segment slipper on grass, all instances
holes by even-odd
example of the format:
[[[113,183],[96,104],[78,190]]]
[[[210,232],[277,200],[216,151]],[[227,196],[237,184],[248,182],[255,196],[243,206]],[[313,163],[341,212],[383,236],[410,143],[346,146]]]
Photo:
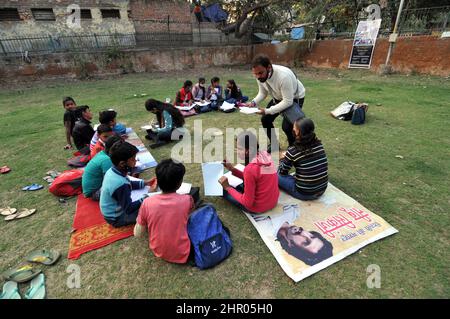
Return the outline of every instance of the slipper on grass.
[[[52,182],[53,184],[54,178],[50,176],[46,176],[42,179],[51,184]]]
[[[0,167],[0,173],[3,174],[9,173],[11,170],[8,166],[2,166],[4,167]]]
[[[18,284],[15,282],[11,281],[7,281],[3,286],[3,289],[1,294],[0,295],[0,300],[11,299],[21,299],[20,292],[19,294]]]
[[[45,283],[45,277],[43,273],[41,273],[31,281],[30,287],[24,295],[25,299],[44,299],[46,294]]]
[[[17,209],[15,208],[6,207],[8,208],[4,208],[0,209],[0,215],[5,216],[7,216],[15,214],[17,211]]]
[[[16,268],[8,270],[2,274],[3,278],[7,280],[12,281],[19,283],[21,283],[29,281],[41,273],[42,270],[38,269],[31,264],[25,264],[27,265],[20,266]]]
[[[46,172],[46,176],[42,179],[46,180],[52,178],[50,179],[54,179],[60,175],[61,175],[61,173],[57,171],[53,170]]]
[[[36,211],[36,209],[25,209],[17,213],[10,215],[6,216],[4,220],[6,221],[10,221],[15,219],[19,219],[27,217],[35,213]]]
[[[34,191],[39,190],[43,188],[43,185],[33,183],[33,184],[26,186],[21,189],[24,191]]]
[[[52,265],[56,263],[60,257],[60,253],[58,251],[54,250],[39,249],[32,252],[28,255],[27,254],[26,260],[30,262],[40,263],[46,265]]]
[[[58,176],[59,175],[61,174],[59,172],[54,170],[49,170],[51,171],[46,172],[46,175],[48,175],[54,178]]]

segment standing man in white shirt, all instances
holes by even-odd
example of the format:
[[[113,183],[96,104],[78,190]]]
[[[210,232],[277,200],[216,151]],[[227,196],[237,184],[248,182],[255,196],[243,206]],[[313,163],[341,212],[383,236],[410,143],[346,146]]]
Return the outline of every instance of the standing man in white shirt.
[[[273,147],[276,151],[280,146],[273,131],[273,138],[272,131],[274,127],[273,123],[280,113],[283,117],[282,128],[286,135],[290,147],[294,143],[295,139],[293,132],[293,125],[295,121],[305,116],[302,110],[305,94],[305,88],[293,71],[286,67],[279,65],[272,64],[269,58],[263,54],[255,57],[252,63],[252,72],[258,81],[259,93],[251,102],[247,103],[247,106],[254,107],[258,106],[269,94],[272,98],[266,108],[259,108],[258,114],[262,115],[261,121],[263,126],[266,130],[270,143],[267,150],[271,152]]]

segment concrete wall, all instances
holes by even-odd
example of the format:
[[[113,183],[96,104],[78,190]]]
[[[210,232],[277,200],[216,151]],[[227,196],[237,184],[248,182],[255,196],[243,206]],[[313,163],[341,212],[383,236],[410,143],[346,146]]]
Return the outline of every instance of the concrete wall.
[[[31,56],[31,63],[26,63],[19,57],[0,57],[0,81],[18,81],[26,79],[31,80],[52,77],[76,77],[97,76],[135,72],[146,72],[183,70],[195,68],[207,68],[213,66],[228,66],[249,64],[255,54],[263,53],[269,55],[273,62],[293,66],[307,66],[323,68],[347,68],[351,50],[352,40],[327,40],[315,42],[310,52],[307,41],[298,41],[274,45],[268,44],[248,46],[201,47],[189,48],[150,50],[134,50],[113,52],[52,54]],[[443,76],[450,76],[450,39],[443,39],[431,37],[415,37],[400,39],[396,46],[391,60],[394,70],[405,73],[412,72]],[[381,40],[377,42],[371,71],[377,71],[384,62],[388,44],[386,40]]]
[[[52,1],[35,0],[22,1],[5,0],[1,2],[0,6],[4,8],[18,8],[22,21],[6,21],[0,22],[0,39],[37,36],[42,37],[51,35],[55,36],[81,34],[91,34],[134,33],[135,31],[133,22],[128,18],[129,0],[123,0],[108,1],[102,0],[90,0],[74,1],[70,0]],[[70,28],[67,23],[67,17],[71,14],[67,12],[67,6],[77,3],[81,9],[91,9],[92,20],[81,20],[81,28]],[[37,21],[33,18],[31,8],[53,8],[56,21]],[[120,9],[120,19],[102,19],[101,13],[100,9]]]
[[[450,76],[450,38],[443,38],[428,36],[416,36],[412,37],[399,38],[396,44],[391,59],[391,64],[394,71],[402,73],[418,73],[442,76]],[[323,68],[334,68],[347,69],[352,48],[353,40],[323,40],[314,42],[312,51],[305,54],[302,59],[304,65],[309,66]],[[376,71],[380,71],[380,66],[384,64],[386,59],[389,44],[387,39],[378,39],[376,45],[371,66],[371,70]]]
[[[148,72],[182,70],[207,68],[213,66],[233,66],[249,64],[252,58],[252,48],[248,46],[237,46],[233,47],[215,47],[193,48],[158,50],[135,50],[112,54],[107,52],[67,54],[49,54],[32,57],[31,63],[26,63],[19,57],[0,58],[0,82],[22,81],[27,80],[31,81],[46,78],[69,78],[93,76],[101,76],[134,72]]]

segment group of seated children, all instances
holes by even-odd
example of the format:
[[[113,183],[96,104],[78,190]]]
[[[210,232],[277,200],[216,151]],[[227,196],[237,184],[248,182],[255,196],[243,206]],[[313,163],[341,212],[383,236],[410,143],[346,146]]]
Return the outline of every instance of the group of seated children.
[[[100,208],[106,222],[115,227],[120,227],[135,224],[134,232],[135,236],[140,236],[148,229],[150,248],[156,256],[173,263],[186,263],[192,251],[187,229],[187,225],[190,213],[195,209],[194,197],[198,203],[198,188],[192,188],[190,194],[181,195],[176,192],[181,186],[185,172],[184,164],[169,159],[161,161],[155,169],[156,177],[147,181],[136,179],[131,181],[128,174],[135,165],[136,161],[137,148],[115,136],[111,136],[106,142],[106,150],[100,152],[88,166],[83,177],[83,192],[92,198],[100,193]],[[147,193],[141,198],[135,201],[130,200],[132,190],[144,188],[146,186],[150,186],[150,192],[154,192],[159,188],[161,192],[150,197]],[[97,189],[101,177],[106,168],[100,190]]]
[[[112,146],[117,142],[122,141],[121,137],[117,135],[111,135],[105,142],[105,149],[101,151],[94,157],[89,161],[84,170],[82,178],[82,188],[83,194],[86,198],[90,198],[98,202],[100,198],[100,191],[102,184],[103,178],[106,173],[112,166],[112,162],[110,156],[110,151]]]
[[[243,132],[237,138],[237,152],[240,160],[244,160],[246,165],[243,172],[235,168],[225,160],[223,165],[235,176],[243,179],[243,184],[234,189],[229,183],[227,177],[223,176],[218,180],[224,190],[224,198],[241,209],[251,213],[261,213],[272,209],[278,204],[279,188],[295,198],[302,200],[314,200],[319,198],[326,190],[328,183],[328,161],[322,144],[314,132],[314,122],[310,119],[304,118],[296,121],[294,127],[295,143],[282,156],[277,172],[270,154],[264,151],[260,151],[256,136],[250,131]],[[293,176],[288,173],[292,167],[296,168]]]
[[[105,142],[107,138],[113,134],[118,134],[124,136],[126,132],[126,127],[123,125],[116,122],[117,112],[111,109],[106,110],[99,113],[99,120],[100,124],[95,131],[91,123],[93,116],[88,105],[77,106],[73,98],[69,97],[65,97],[63,100],[63,106],[66,110],[64,114],[64,123],[67,143],[64,149],[73,149],[72,140],[73,138],[73,143],[79,152],[84,155],[88,155],[92,158],[105,148]]]
[[[188,261],[192,248],[187,232],[188,215],[195,210],[194,199],[198,203],[198,188],[192,188],[191,193],[187,195],[181,195],[176,192],[181,186],[185,172],[184,164],[169,159],[161,161],[155,169],[156,177],[149,180],[132,179],[128,176],[133,170],[136,164],[136,155],[139,150],[114,131],[117,113],[111,109],[100,113],[100,123],[96,135],[97,142],[93,142],[94,132],[90,124],[92,114],[87,106],[76,108],[74,100],[66,97],[64,106],[68,115],[64,115],[66,128],[71,129],[72,112],[79,111],[80,118],[73,127],[72,135],[75,145],[80,149],[94,145],[91,150],[92,158],[85,168],[82,179],[83,196],[99,201],[101,211],[106,222],[114,227],[118,227],[135,224],[134,234],[139,237],[147,228],[149,235],[149,246],[155,255],[173,263],[184,263]],[[260,150],[256,136],[248,130],[237,136],[237,157],[245,162],[245,170],[241,172],[224,159],[223,165],[235,175],[243,180],[243,184],[235,188],[231,186],[224,175],[219,181],[224,190],[223,197],[241,209],[251,213],[264,213],[274,208],[278,202],[280,188],[299,200],[313,200],[318,198],[325,192],[328,182],[328,167],[327,158],[321,142],[316,136],[313,120],[304,118],[296,121],[294,127],[295,142],[283,155],[277,170],[269,153]],[[145,104],[146,109],[157,116],[159,126],[149,131],[148,138],[160,144],[171,140],[173,130],[183,126],[184,119],[179,110],[173,106],[150,98]],[[162,191],[152,196],[146,194],[133,202],[131,195],[132,190],[150,187],[150,192]],[[295,166],[295,175],[289,175],[289,170]]]
[[[190,110],[181,110],[182,116],[188,116],[208,112],[214,110],[218,110],[224,101],[234,104],[244,103],[248,101],[248,97],[244,96],[234,80],[228,80],[224,91],[223,88],[220,84],[220,79],[214,76],[211,80],[211,85],[206,88],[205,86],[206,80],[204,77],[200,77],[198,81],[194,86],[191,80],[185,81],[182,88],[177,92],[174,105],[177,107],[182,107],[191,106],[197,102],[198,104]]]

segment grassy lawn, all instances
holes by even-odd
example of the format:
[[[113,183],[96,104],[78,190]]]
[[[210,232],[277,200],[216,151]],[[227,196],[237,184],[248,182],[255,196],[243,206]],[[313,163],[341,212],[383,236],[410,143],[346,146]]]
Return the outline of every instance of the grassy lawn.
[[[330,182],[399,229],[398,234],[370,245],[359,252],[296,284],[282,270],[248,219],[237,209],[224,202],[222,198],[206,198],[216,206],[222,220],[231,229],[235,251],[227,261],[210,270],[202,271],[195,268],[170,264],[154,257],[148,248],[148,238],[129,238],[81,256],[79,260],[71,261],[66,258],[75,207],[74,198],[62,205],[47,189],[36,192],[23,192],[20,188],[31,183],[46,183],[41,179],[49,169],[64,170],[71,153],[62,149],[65,144],[61,100],[66,95],[73,96],[79,105],[88,104],[95,113],[113,106],[119,113],[118,120],[134,128],[144,141],[144,133],[138,129],[152,118],[144,108],[145,97],[134,98],[133,94],[146,93],[157,99],[172,98],[185,79],[195,80],[200,74],[210,78],[216,74],[224,81],[233,77],[247,95],[254,97],[257,86],[249,70],[237,68],[165,74],[136,74],[110,79],[80,82],[65,82],[38,83],[18,89],[0,89],[0,166],[10,165],[12,173],[0,176],[0,207],[37,208],[38,212],[31,217],[11,222],[0,221],[0,272],[19,264],[30,250],[44,247],[58,249],[65,256],[58,264],[46,270],[48,298],[215,298],[395,298],[450,297],[450,289],[448,217],[450,202],[450,81],[446,79],[411,76],[382,77],[362,71],[333,71],[297,70],[307,90],[304,110],[316,123],[318,135],[324,144],[329,160]],[[259,127],[259,117],[214,112],[186,119],[191,133],[194,120],[203,119],[203,128]],[[328,112],[347,99],[370,103],[366,125],[358,126],[333,119]],[[382,280],[380,289],[368,289],[366,269],[371,263],[381,266]],[[66,269],[72,263],[81,267],[81,289],[69,289],[66,284],[68,276]],[[186,181],[202,187],[201,164],[187,164]],[[167,146],[151,151],[157,161],[170,156],[171,148]],[[148,170],[143,177],[153,176],[153,170]],[[281,147],[286,148],[286,140],[283,135]],[[276,126],[281,129],[281,118]]]

